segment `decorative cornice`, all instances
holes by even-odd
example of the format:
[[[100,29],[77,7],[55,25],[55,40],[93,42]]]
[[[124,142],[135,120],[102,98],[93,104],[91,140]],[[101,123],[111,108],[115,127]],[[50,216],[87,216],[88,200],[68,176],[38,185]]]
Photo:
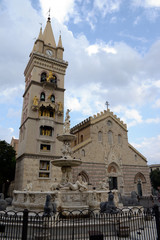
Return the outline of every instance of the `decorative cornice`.
[[[16,161],[18,162],[23,160],[25,158],[32,158],[36,159],[51,160],[58,159],[62,157],[63,156],[50,156],[48,155],[34,154],[25,153],[21,155],[22,156],[17,157]]]
[[[147,165],[143,166],[145,165],[137,165],[135,162],[135,165],[131,164],[122,164],[123,169],[124,168],[129,167],[134,167],[134,170],[136,167],[139,168],[149,169],[149,166]]]
[[[31,80],[31,81],[28,86],[25,90],[24,95],[23,93],[23,98],[25,96],[32,84],[35,85],[41,86],[42,87],[43,85],[43,88],[47,87],[49,84],[50,88],[53,84],[52,83],[44,82],[38,82],[34,80]],[[63,88],[56,87],[56,91],[59,91],[63,92],[66,90]],[[53,87],[54,89],[54,86]]]
[[[63,60],[48,56],[45,56],[47,55],[41,53],[33,52],[31,55],[31,56],[27,65],[24,72],[24,75],[27,75],[28,70],[30,67],[32,63],[38,66],[42,66],[49,70],[53,68],[59,72],[65,74],[65,70],[67,67],[68,66],[68,62],[67,62]]]
[[[27,120],[33,120],[40,121],[44,119],[44,118],[48,118],[44,120],[49,120],[57,124],[59,124],[63,125],[64,124],[60,121],[58,121],[54,119],[50,119],[50,117],[38,116],[40,117],[35,118],[31,117],[27,117],[24,122],[23,122],[19,128],[19,129],[25,124]]]

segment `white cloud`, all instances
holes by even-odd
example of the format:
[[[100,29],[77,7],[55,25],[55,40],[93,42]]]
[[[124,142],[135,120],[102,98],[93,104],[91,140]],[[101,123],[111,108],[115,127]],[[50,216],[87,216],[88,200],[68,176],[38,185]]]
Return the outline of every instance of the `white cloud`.
[[[87,51],[89,56],[93,55],[91,54],[96,54],[100,52],[100,51],[108,53],[116,54],[117,52],[115,48],[103,43],[98,43],[100,44],[94,44],[87,47],[86,50]]]
[[[10,104],[8,103],[12,103],[12,105],[15,100],[16,102],[17,96],[22,96],[24,89],[24,85],[20,84],[19,86],[4,88],[1,92],[0,104],[5,103]]]
[[[14,129],[11,127],[12,128],[7,128],[3,126],[0,126],[0,139],[1,141],[4,140],[9,143],[10,143],[12,138]]]
[[[130,110],[126,110],[125,115],[126,118],[130,119],[134,119],[139,123],[143,122],[142,121],[142,117],[136,109],[132,109]]]
[[[103,47],[105,48],[101,48],[107,53],[117,54],[115,53],[117,53],[116,49],[112,47],[110,47],[106,45],[106,46]]]
[[[160,0],[132,0],[132,4],[139,7],[143,7],[147,8],[154,7],[160,7]]]
[[[160,108],[160,99],[157,99],[153,107],[156,108]]]
[[[151,123],[155,123],[156,124],[160,123],[160,118],[149,118],[151,119],[146,119],[145,122],[150,124]]]
[[[93,2],[93,6],[91,10],[89,8],[87,11],[86,17],[84,17],[86,21],[87,21],[90,26],[92,30],[95,30],[97,21],[99,17],[105,18],[107,14],[111,14],[119,11],[122,0],[94,0]],[[116,23],[117,20],[115,16],[113,17],[111,17],[110,22],[112,23]],[[83,16],[83,11],[82,14]]]
[[[160,4],[160,0],[132,0],[131,3],[131,7],[137,7],[135,8],[139,7],[144,8],[144,16],[146,16],[146,18],[152,22],[154,22],[159,16]]]
[[[150,7],[160,7],[160,0],[146,0],[145,2],[146,8],[147,6]]]
[[[13,128],[9,128],[10,133],[13,133],[14,131],[14,129]]]
[[[119,11],[120,6],[121,2],[121,0],[94,0],[94,8],[97,9],[102,12],[103,17],[104,16],[108,13],[110,13],[114,12]]]
[[[78,89],[73,89],[71,88],[66,91],[65,103],[66,107],[67,108],[72,109],[72,112],[81,112],[81,114],[85,117],[83,118],[91,116],[97,112],[98,111],[99,112],[103,110],[105,105],[105,102],[103,98],[99,93],[100,91],[102,94],[107,94],[107,90],[102,88],[100,84],[95,84],[89,83],[91,84],[88,84],[80,86],[79,87]]]
[[[158,80],[154,82],[154,85],[158,88],[160,88],[160,80]]]
[[[159,148],[160,144],[160,135],[157,136],[149,138],[144,138],[142,142],[138,144],[134,143],[131,144],[140,151],[145,156],[147,156],[148,164],[159,164],[160,154]]]
[[[99,45],[97,44],[93,44],[95,45],[90,45],[90,46],[86,48],[86,52],[87,51],[89,56],[92,56],[90,55],[95,54],[99,52]]]
[[[63,23],[69,20],[70,17],[75,14],[75,10],[74,5],[75,0],[44,0],[40,0],[40,4],[42,9],[43,14],[45,17],[49,17],[48,16],[49,7],[51,9],[50,13],[51,17],[53,17],[57,19],[60,23]],[[76,17],[76,21],[80,21],[80,20],[77,15]]]
[[[130,109],[126,107],[123,105],[119,105],[115,107],[114,106],[113,111],[121,115],[121,120],[123,120],[125,124],[126,123],[128,128],[135,126],[138,124],[144,123],[143,122],[142,115],[139,113],[137,109]]]

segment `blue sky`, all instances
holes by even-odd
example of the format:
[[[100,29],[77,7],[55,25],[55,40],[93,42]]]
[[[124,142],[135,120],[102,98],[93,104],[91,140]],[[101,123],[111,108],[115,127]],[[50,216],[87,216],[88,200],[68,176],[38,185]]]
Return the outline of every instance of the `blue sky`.
[[[18,139],[24,88],[24,78],[23,73],[35,40],[39,33],[41,23],[44,30],[46,22],[48,9],[51,8],[51,18],[54,35],[57,43],[60,31],[62,35],[62,41],[64,48],[64,59],[70,63],[66,73],[65,82],[65,108],[72,108],[71,117],[72,126],[92,115],[105,109],[105,101],[109,101],[111,110],[127,124],[129,142],[143,154],[148,160],[148,164],[160,163],[160,61],[160,30],[159,26],[160,18],[160,0],[50,0],[0,0],[0,71],[1,75],[0,84],[0,139],[9,142],[13,136]]]

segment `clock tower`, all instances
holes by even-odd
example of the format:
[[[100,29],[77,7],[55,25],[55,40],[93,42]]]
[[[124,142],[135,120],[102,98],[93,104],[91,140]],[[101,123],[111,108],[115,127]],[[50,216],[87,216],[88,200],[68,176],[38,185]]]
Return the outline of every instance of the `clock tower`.
[[[63,60],[63,52],[64,50],[62,45],[61,36],[59,37],[58,46],[56,44],[51,25],[50,18],[49,16],[43,34],[41,27],[39,35],[34,44],[33,50],[31,52],[29,61],[24,72],[25,78],[25,88],[23,96],[23,104],[21,121],[19,139],[19,147],[16,167],[15,186],[15,190],[24,190],[29,183],[34,191],[43,191],[48,190],[55,178],[59,178],[61,173],[59,168],[54,167],[50,161],[60,157],[61,151],[61,144],[56,138],[58,134],[62,134],[63,130],[64,97],[64,77],[68,63]]]

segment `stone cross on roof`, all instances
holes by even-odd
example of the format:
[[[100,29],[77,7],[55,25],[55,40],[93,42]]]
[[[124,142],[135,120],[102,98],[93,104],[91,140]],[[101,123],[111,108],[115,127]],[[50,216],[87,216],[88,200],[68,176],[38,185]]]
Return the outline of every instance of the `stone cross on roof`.
[[[107,107],[107,111],[109,109],[109,105],[110,105],[108,101],[106,101],[105,104]]]

